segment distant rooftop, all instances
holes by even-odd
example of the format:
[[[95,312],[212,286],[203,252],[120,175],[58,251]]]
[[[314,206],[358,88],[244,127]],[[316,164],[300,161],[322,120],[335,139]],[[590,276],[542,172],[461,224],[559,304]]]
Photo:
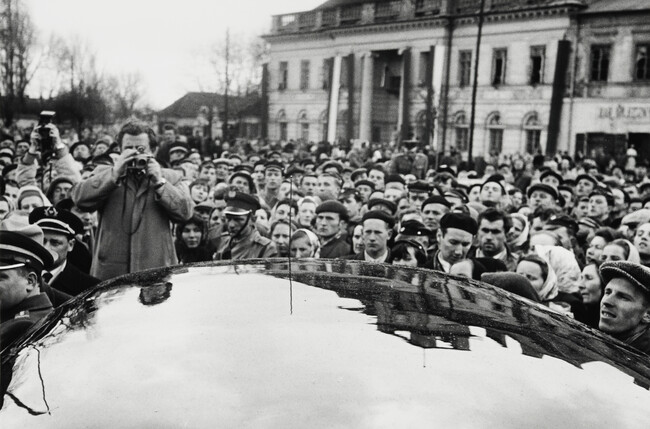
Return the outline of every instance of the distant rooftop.
[[[192,117],[196,117],[202,107],[216,106],[221,115],[225,106],[225,96],[221,94],[206,92],[189,92],[158,113],[161,118],[178,117],[187,118]],[[256,93],[246,96],[229,96],[229,116],[236,116],[241,113],[248,112],[258,103],[259,97]]]

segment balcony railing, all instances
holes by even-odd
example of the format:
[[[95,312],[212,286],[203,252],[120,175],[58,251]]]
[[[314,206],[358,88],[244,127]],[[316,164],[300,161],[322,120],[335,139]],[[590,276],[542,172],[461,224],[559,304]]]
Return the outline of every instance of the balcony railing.
[[[368,0],[368,2],[349,6],[344,6],[328,9],[274,16],[271,34],[279,34],[305,32],[318,30],[324,28],[331,28],[419,19],[452,14],[464,15],[477,14],[479,10],[480,0],[392,0],[386,1]],[[490,12],[512,9],[530,8],[546,5],[564,3],[562,0],[486,0],[485,11]],[[567,3],[573,3],[569,0],[564,0]]]

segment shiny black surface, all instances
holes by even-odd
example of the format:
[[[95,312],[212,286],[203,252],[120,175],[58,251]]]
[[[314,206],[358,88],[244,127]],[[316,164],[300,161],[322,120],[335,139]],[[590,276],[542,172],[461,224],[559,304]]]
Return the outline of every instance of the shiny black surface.
[[[256,261],[235,264],[200,264],[139,273],[110,281],[62,308],[45,320],[12,351],[3,355],[3,381],[10,381],[0,413],[1,427],[416,427],[650,427],[649,358],[602,334],[540,306],[489,286],[428,271],[348,261]]]

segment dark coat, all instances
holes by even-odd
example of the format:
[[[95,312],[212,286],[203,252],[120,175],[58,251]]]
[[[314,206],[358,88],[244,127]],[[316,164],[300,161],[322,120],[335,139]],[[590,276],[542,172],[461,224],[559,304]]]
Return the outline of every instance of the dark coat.
[[[48,314],[54,309],[46,293],[40,293],[40,294],[26,298],[16,306],[3,312],[0,327],[0,350],[9,346],[18,339],[29,329],[42,318]]]
[[[344,257],[352,254],[350,245],[347,243],[343,237],[340,236],[322,245],[320,251],[320,258],[327,259],[334,259]]]
[[[79,294],[84,291],[89,289],[100,283],[100,280],[83,272],[73,265],[67,262],[65,269],[50,283],[50,287],[66,293],[72,296]]]
[[[356,260],[365,261],[365,251],[358,254],[348,255],[341,258],[339,259],[352,260]],[[391,252],[389,247],[388,252],[386,259],[383,263],[390,263],[391,259]]]

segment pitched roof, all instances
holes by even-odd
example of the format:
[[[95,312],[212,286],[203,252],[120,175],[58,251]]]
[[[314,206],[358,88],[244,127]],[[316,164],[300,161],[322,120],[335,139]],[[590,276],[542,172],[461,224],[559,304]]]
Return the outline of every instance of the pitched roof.
[[[187,118],[196,117],[202,106],[216,106],[220,114],[223,113],[225,102],[225,96],[221,94],[206,92],[189,92],[158,113],[160,117],[178,117]],[[246,96],[229,96],[229,116],[236,116],[243,110],[256,103],[259,97],[256,93]]]

